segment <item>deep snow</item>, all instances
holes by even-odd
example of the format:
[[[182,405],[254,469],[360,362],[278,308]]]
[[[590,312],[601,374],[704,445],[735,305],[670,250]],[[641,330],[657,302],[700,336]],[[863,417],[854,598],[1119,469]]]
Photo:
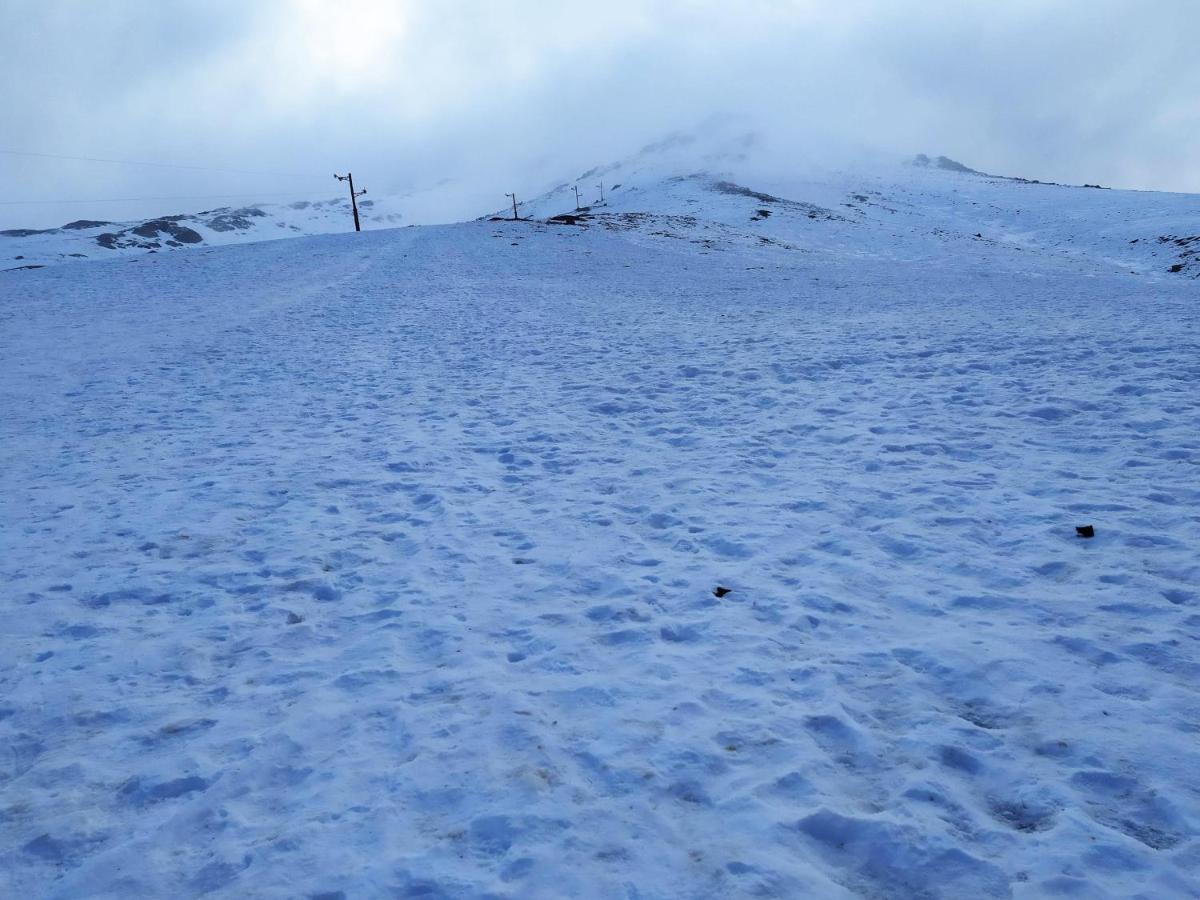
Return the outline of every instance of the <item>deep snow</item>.
[[[7,611],[0,629],[0,895],[18,897],[1050,897],[1174,898],[1200,896],[1199,660],[1200,289],[1133,238],[1199,222],[1196,198],[1077,190],[914,170],[872,179],[746,185],[794,204],[715,189],[709,176],[623,185],[583,226],[493,221],[282,241],[0,275],[0,574]]]

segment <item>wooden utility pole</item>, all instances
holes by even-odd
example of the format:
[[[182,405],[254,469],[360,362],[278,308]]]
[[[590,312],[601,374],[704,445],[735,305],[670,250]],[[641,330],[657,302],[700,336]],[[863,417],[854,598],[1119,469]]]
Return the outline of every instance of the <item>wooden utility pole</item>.
[[[349,182],[349,187],[350,197],[352,204],[353,215],[356,232],[361,232],[360,218],[357,203],[357,198],[366,194],[366,189],[356,192],[354,188],[352,173],[348,172],[347,176],[342,176],[335,174],[335,179]]]
[[[506,193],[505,196],[512,199],[513,216],[513,220],[518,221],[517,202],[515,193]]]
[[[598,186],[600,193],[600,202],[603,203],[604,201],[604,190],[603,181],[601,181]]]
[[[581,208],[580,200],[579,189],[575,184],[574,189],[576,200],[576,211],[579,211]]]

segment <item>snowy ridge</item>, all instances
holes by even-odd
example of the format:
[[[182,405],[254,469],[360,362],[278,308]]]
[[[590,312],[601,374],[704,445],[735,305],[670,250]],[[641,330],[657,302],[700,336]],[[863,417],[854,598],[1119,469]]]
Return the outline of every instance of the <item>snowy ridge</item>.
[[[629,161],[582,174],[576,182],[587,186],[600,172],[610,177],[603,202],[586,203],[576,210],[572,183],[565,183],[521,206],[521,216],[570,223],[625,227],[641,221],[661,235],[676,233],[656,225],[665,216],[675,216],[676,232],[691,231],[691,238],[717,246],[719,235],[842,253],[851,247],[874,256],[908,258],[943,255],[939,244],[972,241],[1065,258],[1086,256],[1085,270],[1097,263],[1138,274],[1168,273],[1200,278],[1200,196],[1074,187],[982,173],[947,158],[918,157],[918,165],[871,172],[830,171],[807,177],[790,176],[754,160],[755,141],[747,135],[724,152],[710,152],[704,159],[717,167],[697,172],[669,152],[690,146],[684,138],[649,147]],[[503,210],[491,217],[507,218]]]
[[[865,171],[818,170],[817,174],[792,173],[765,153],[763,141],[753,134],[718,129],[701,137],[681,133],[647,146],[628,159],[595,168],[520,205],[521,217],[585,226],[591,224],[693,240],[714,248],[727,240],[740,245],[757,241],[841,253],[852,246],[862,253],[910,259],[928,254],[934,243],[973,240],[1065,256],[1083,256],[1126,271],[1200,277],[1200,198],[1194,195],[1098,190],[982,173],[947,157],[919,155],[912,164]],[[64,262],[345,231],[351,223],[348,199],[214,209],[125,223],[80,220],[55,229],[0,231],[0,269],[31,269]],[[402,222],[439,222],[454,219],[445,213],[471,208],[470,191],[451,181],[428,189],[360,202],[364,228],[394,227]],[[580,187],[582,209],[576,209],[574,187]],[[508,209],[482,218],[508,218]]]
[[[80,260],[105,259],[147,252],[231,244],[351,230],[354,226],[348,198],[319,201],[218,208],[192,214],[167,215],[134,222],[78,220],[53,229],[11,229],[0,231],[0,269],[27,269]],[[359,200],[360,215],[365,227],[395,227],[403,218],[387,204],[378,207],[373,200]]]
[[[1200,894],[1200,653],[1200,570],[1194,546],[1200,511],[1200,310],[1195,279],[1167,269],[1179,249],[1156,236],[1200,234],[1195,197],[1074,189],[914,167],[804,179],[728,167],[635,173],[573,225],[561,191],[530,205],[538,218],[338,234],[0,274],[0,580],[8,605],[0,649],[0,896],[48,897],[837,898],[1184,898]]]

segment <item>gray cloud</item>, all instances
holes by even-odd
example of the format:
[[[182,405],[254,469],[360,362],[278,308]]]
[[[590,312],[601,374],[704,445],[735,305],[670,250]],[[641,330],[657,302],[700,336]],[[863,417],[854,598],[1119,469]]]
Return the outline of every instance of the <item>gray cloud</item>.
[[[1200,24],[1200,7],[1192,0],[1011,0],[1001,3],[790,0],[610,0],[604,4],[404,0],[177,0],[165,5],[123,0],[8,0],[0,9],[0,91],[4,149],[183,163],[284,173],[269,177],[0,156],[0,200],[225,195],[307,197],[333,195],[332,170],[352,167],[375,191],[392,191],[454,178],[486,195],[532,190],[714,116],[735,114],[756,124],[785,159],[825,159],[856,151],[880,154],[947,153],[981,169],[1044,179],[1199,192],[1200,56],[1191,44]],[[58,207],[0,205],[0,225],[52,224],[64,216],[123,217],[196,207],[194,202]]]

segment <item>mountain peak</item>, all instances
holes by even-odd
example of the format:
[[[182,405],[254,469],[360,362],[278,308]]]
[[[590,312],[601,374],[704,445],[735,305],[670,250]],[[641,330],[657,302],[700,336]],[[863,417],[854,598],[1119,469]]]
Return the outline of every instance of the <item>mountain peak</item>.
[[[911,165],[920,168],[934,168],[966,174],[983,175],[987,173],[980,172],[946,156],[942,155],[934,157],[922,153],[911,159]]]

